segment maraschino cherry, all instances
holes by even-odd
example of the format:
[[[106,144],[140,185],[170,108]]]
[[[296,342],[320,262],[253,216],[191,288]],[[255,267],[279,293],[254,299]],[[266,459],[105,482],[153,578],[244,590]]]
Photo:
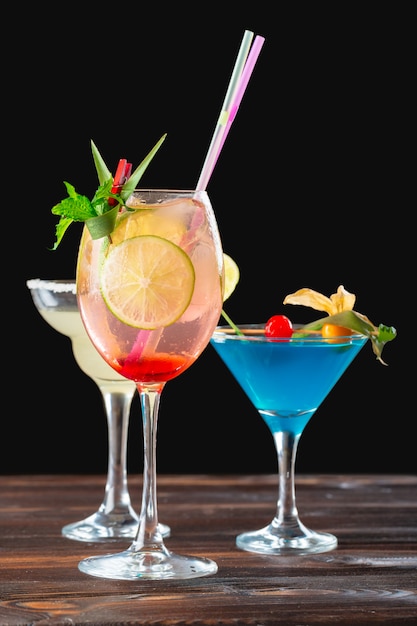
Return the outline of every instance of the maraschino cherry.
[[[292,336],[293,330],[292,323],[288,317],[284,315],[273,315],[267,322],[265,326],[265,337],[272,337],[289,338]]]

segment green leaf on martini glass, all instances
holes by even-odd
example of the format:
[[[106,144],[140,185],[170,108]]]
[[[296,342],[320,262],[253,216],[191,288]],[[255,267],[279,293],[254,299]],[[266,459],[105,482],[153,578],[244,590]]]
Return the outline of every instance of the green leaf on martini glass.
[[[371,342],[373,351],[377,358],[382,364],[386,365],[381,356],[384,347],[386,343],[395,339],[397,333],[395,328],[386,326],[382,324],[377,327],[365,316],[353,310],[347,310],[336,314],[330,315],[305,325],[300,329],[296,330],[293,336],[301,336],[312,331],[320,331],[325,324],[331,324],[343,327],[365,336],[369,338]]]

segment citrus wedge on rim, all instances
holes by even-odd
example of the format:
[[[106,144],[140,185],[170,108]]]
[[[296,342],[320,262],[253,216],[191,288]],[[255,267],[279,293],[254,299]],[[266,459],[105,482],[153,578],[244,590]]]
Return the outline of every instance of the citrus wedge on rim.
[[[129,326],[150,330],[167,326],[179,319],[189,305],[194,291],[195,277],[194,267],[188,255],[177,245],[163,238],[152,235],[144,235],[128,239],[112,247],[103,262],[100,277],[101,292],[107,306],[118,319]]]
[[[227,254],[223,253],[225,276],[225,284],[224,291],[223,302],[228,299],[233,292],[240,278],[240,272],[238,267],[235,261]]]

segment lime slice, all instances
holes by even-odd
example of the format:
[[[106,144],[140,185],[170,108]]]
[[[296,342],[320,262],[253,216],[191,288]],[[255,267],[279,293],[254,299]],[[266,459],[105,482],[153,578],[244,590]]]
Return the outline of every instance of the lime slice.
[[[194,291],[195,275],[193,264],[187,254],[175,244],[160,237],[147,235],[132,238],[112,246],[102,265],[100,279],[102,295],[110,311],[120,320],[130,326],[150,330],[167,326],[175,322],[184,313],[190,302]]]
[[[238,267],[236,263],[230,256],[223,252],[224,261],[225,275],[225,286],[224,291],[223,302],[228,299],[233,292],[240,278],[240,272]]]
[[[117,244],[129,238],[144,235],[153,235],[168,239],[174,243],[178,244],[181,240],[186,230],[184,223],[180,218],[174,215],[170,217],[156,209],[137,209],[133,212],[126,212],[120,218],[117,226],[111,236],[113,244]]]

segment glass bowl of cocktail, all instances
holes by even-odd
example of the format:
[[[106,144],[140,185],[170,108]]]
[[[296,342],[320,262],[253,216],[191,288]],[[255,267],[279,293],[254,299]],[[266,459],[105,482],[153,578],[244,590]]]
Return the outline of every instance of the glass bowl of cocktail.
[[[261,529],[242,533],[236,537],[236,545],[243,550],[262,554],[281,555],[304,555],[329,551],[337,547],[337,537],[331,533],[311,530],[301,522],[296,506],[295,489],[295,465],[298,442],[307,424],[366,343],[370,341],[376,358],[383,363],[381,355],[383,346],[397,335],[395,329],[381,325],[377,328],[364,316],[353,311],[355,296],[341,287],[329,298],[310,289],[302,289],[286,297],[283,303],[305,305],[328,312],[327,317],[303,326],[293,324],[286,315],[274,315],[265,323],[236,325],[223,313],[230,325],[217,327],[211,339],[211,344],[257,410],[272,434],[278,458],[279,480],[279,492],[275,516],[270,523]],[[231,293],[239,277],[235,271],[235,282],[230,289]]]
[[[217,563],[207,558],[175,554],[165,547],[158,525],[156,494],[156,435],[160,398],[166,383],[180,375],[193,364],[208,344],[221,312],[223,263],[220,242],[210,202],[207,193],[193,190],[142,190],[135,191],[128,204],[130,210],[119,213],[111,240],[93,240],[85,227],[80,247],[77,274],[77,291],[80,309],[88,333],[101,356],[120,374],[136,383],[142,406],[144,441],[143,497],[138,532],[132,546],[123,553],[88,558],[79,563],[80,570],[91,575],[120,579],[172,579],[190,578],[216,573]]]
[[[217,564],[211,558],[174,553],[166,548],[158,521],[156,479],[156,439],[160,400],[165,385],[191,367],[209,343],[221,313],[224,283],[223,254],[219,232],[210,199],[206,191],[194,189],[140,189],[135,187],[144,169],[143,163],[131,174],[127,163],[121,159],[114,180],[93,143],[93,153],[101,184],[92,201],[78,194],[72,185],[66,184],[68,196],[52,210],[60,216],[55,247],[59,244],[65,230],[74,217],[85,222],[78,255],[76,283],[79,310],[88,335],[101,357],[114,371],[135,384],[139,394],[142,409],[144,462],[142,502],[137,533],[129,549],[119,553],[83,559],[79,564],[79,570],[94,576],[127,580],[150,579],[154,580],[195,578],[217,573]],[[144,161],[149,161],[162,142],[162,138]]]

